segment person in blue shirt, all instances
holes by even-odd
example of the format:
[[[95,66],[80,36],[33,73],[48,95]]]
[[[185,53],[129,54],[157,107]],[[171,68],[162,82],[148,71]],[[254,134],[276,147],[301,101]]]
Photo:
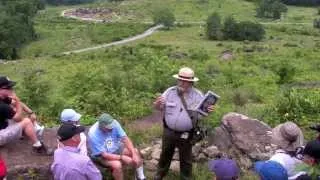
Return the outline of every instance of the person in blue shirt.
[[[132,142],[128,137],[123,129],[117,120],[116,120],[110,115],[104,112],[97,120],[97,122],[89,129],[88,136],[88,143],[91,154],[90,156],[96,161],[105,166],[111,168],[113,176],[115,180],[123,180],[123,171],[122,169],[123,165],[128,165],[132,166],[136,168],[136,179],[140,180],[144,180],[145,178],[143,171],[143,163],[138,151],[134,146]]]

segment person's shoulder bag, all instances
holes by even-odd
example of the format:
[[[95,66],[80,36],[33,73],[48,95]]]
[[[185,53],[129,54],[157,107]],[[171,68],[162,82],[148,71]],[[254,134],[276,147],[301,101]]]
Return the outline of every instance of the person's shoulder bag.
[[[178,93],[178,97],[179,96],[182,103],[190,118],[192,122],[193,127],[190,133],[189,139],[191,142],[191,144],[195,144],[200,141],[204,139],[207,135],[207,132],[205,128],[201,127],[198,123],[198,113],[194,111],[188,110],[187,105],[182,93],[177,89]]]

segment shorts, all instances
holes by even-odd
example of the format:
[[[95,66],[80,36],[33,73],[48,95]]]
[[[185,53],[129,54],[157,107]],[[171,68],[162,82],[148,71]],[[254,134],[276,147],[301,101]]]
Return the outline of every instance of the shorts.
[[[20,124],[12,120],[8,120],[9,124],[5,129],[0,130],[0,146],[2,146],[8,143],[18,139],[22,136],[22,128]]]

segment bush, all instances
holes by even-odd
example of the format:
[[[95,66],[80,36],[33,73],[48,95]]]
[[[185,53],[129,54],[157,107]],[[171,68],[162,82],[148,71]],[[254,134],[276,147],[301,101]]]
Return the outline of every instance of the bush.
[[[279,84],[283,84],[292,82],[293,78],[295,74],[295,70],[294,66],[293,66],[289,64],[285,63],[286,64],[282,64],[276,71],[276,73],[279,77],[279,80],[276,82]]]
[[[258,5],[258,6],[256,10],[257,16],[263,18],[268,18],[279,19],[281,18],[281,14],[287,12],[287,7],[282,3],[278,0],[261,0],[261,1]]]
[[[320,19],[314,19],[313,23],[313,27],[316,28],[318,28],[319,30],[320,26]]]
[[[236,39],[238,35],[237,33],[238,31],[238,24],[232,16],[230,16],[225,19],[222,31],[223,33],[224,39]]]
[[[207,35],[209,39],[214,40],[230,39],[240,41],[246,40],[253,41],[259,41],[263,38],[265,34],[265,30],[261,24],[247,21],[239,22],[239,23],[231,16],[227,17],[224,22],[222,28],[221,25],[221,20],[219,14],[215,13],[214,13],[208,17],[207,24]]]
[[[174,25],[175,19],[174,13],[169,9],[167,8],[157,8],[153,13],[153,20],[155,24],[162,24],[168,29],[169,29]]]
[[[259,41],[264,38],[265,32],[265,31],[262,25],[261,24],[247,21],[243,21],[245,22],[240,22],[238,25],[238,35],[236,38],[236,40],[246,40],[255,41]]]
[[[221,32],[222,27],[221,23],[221,19],[219,14],[215,12],[210,15],[207,20],[207,35],[209,39],[214,40],[221,40],[223,37],[222,30]]]

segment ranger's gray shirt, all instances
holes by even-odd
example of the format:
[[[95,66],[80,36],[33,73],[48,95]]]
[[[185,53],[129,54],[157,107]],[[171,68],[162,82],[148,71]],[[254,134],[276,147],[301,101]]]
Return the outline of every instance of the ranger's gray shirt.
[[[190,118],[181,101],[177,91],[178,87],[174,86],[169,88],[161,95],[165,98],[165,108],[164,106],[165,119],[167,126],[171,129],[178,131],[188,131],[192,129],[193,127],[192,122]],[[189,110],[194,110],[195,108],[198,104],[202,100],[203,96],[202,92],[197,89],[192,87],[189,91],[189,92],[185,94],[184,98],[186,102],[188,111]]]

